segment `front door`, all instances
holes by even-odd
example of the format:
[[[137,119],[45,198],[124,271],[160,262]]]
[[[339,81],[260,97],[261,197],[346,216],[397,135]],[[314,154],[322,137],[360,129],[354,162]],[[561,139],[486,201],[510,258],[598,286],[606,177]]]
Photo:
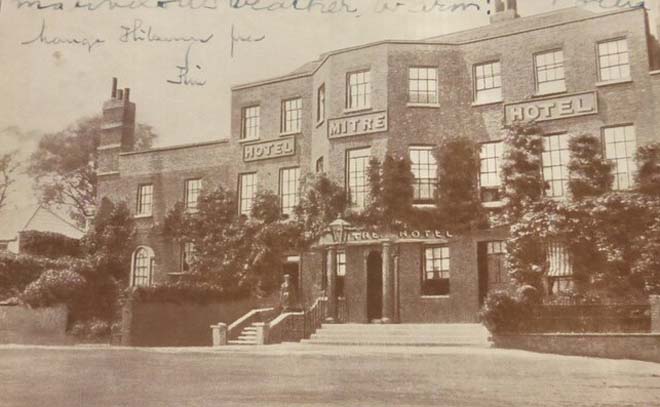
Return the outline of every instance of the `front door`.
[[[382,318],[382,294],[383,290],[382,271],[382,258],[380,252],[376,251],[372,251],[367,258],[367,317],[368,321],[378,320]]]

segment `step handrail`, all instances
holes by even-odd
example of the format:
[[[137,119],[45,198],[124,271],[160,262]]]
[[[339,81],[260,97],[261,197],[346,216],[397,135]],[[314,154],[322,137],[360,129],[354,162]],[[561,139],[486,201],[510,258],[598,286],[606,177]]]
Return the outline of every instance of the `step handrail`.
[[[244,327],[248,326],[254,322],[262,322],[262,314],[273,312],[276,310],[273,306],[268,308],[254,309],[250,311],[229,325],[227,332],[228,339],[232,340],[239,336]]]

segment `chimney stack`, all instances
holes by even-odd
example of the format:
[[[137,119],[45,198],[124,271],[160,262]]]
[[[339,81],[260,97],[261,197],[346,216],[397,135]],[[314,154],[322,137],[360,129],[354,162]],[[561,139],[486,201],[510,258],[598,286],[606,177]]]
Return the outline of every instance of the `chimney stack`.
[[[117,78],[112,78],[112,85],[111,98],[103,103],[101,132],[100,136],[97,159],[97,168],[98,174],[104,175],[114,174],[118,173],[119,167],[119,153],[132,151],[134,147],[135,119],[135,104],[130,102],[130,88],[119,89]]]
[[[493,2],[494,3],[490,13],[490,24],[495,23],[503,21],[507,21],[512,20],[519,17],[517,10],[517,0],[492,0]],[[488,4],[492,1],[488,0]]]

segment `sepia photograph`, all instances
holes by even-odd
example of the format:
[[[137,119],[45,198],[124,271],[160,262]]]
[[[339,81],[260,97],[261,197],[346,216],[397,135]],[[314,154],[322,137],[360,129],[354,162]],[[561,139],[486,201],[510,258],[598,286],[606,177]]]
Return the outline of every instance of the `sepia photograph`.
[[[0,285],[0,407],[229,407],[233,406],[660,407],[660,0],[0,0]]]

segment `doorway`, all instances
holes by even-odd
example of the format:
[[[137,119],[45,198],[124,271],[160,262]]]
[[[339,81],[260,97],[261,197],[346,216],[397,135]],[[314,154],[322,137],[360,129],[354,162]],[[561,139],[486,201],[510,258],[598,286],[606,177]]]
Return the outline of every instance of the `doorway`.
[[[383,291],[382,268],[382,260],[381,253],[377,251],[371,251],[367,258],[367,317],[368,321],[378,320],[382,318],[382,295]]]

